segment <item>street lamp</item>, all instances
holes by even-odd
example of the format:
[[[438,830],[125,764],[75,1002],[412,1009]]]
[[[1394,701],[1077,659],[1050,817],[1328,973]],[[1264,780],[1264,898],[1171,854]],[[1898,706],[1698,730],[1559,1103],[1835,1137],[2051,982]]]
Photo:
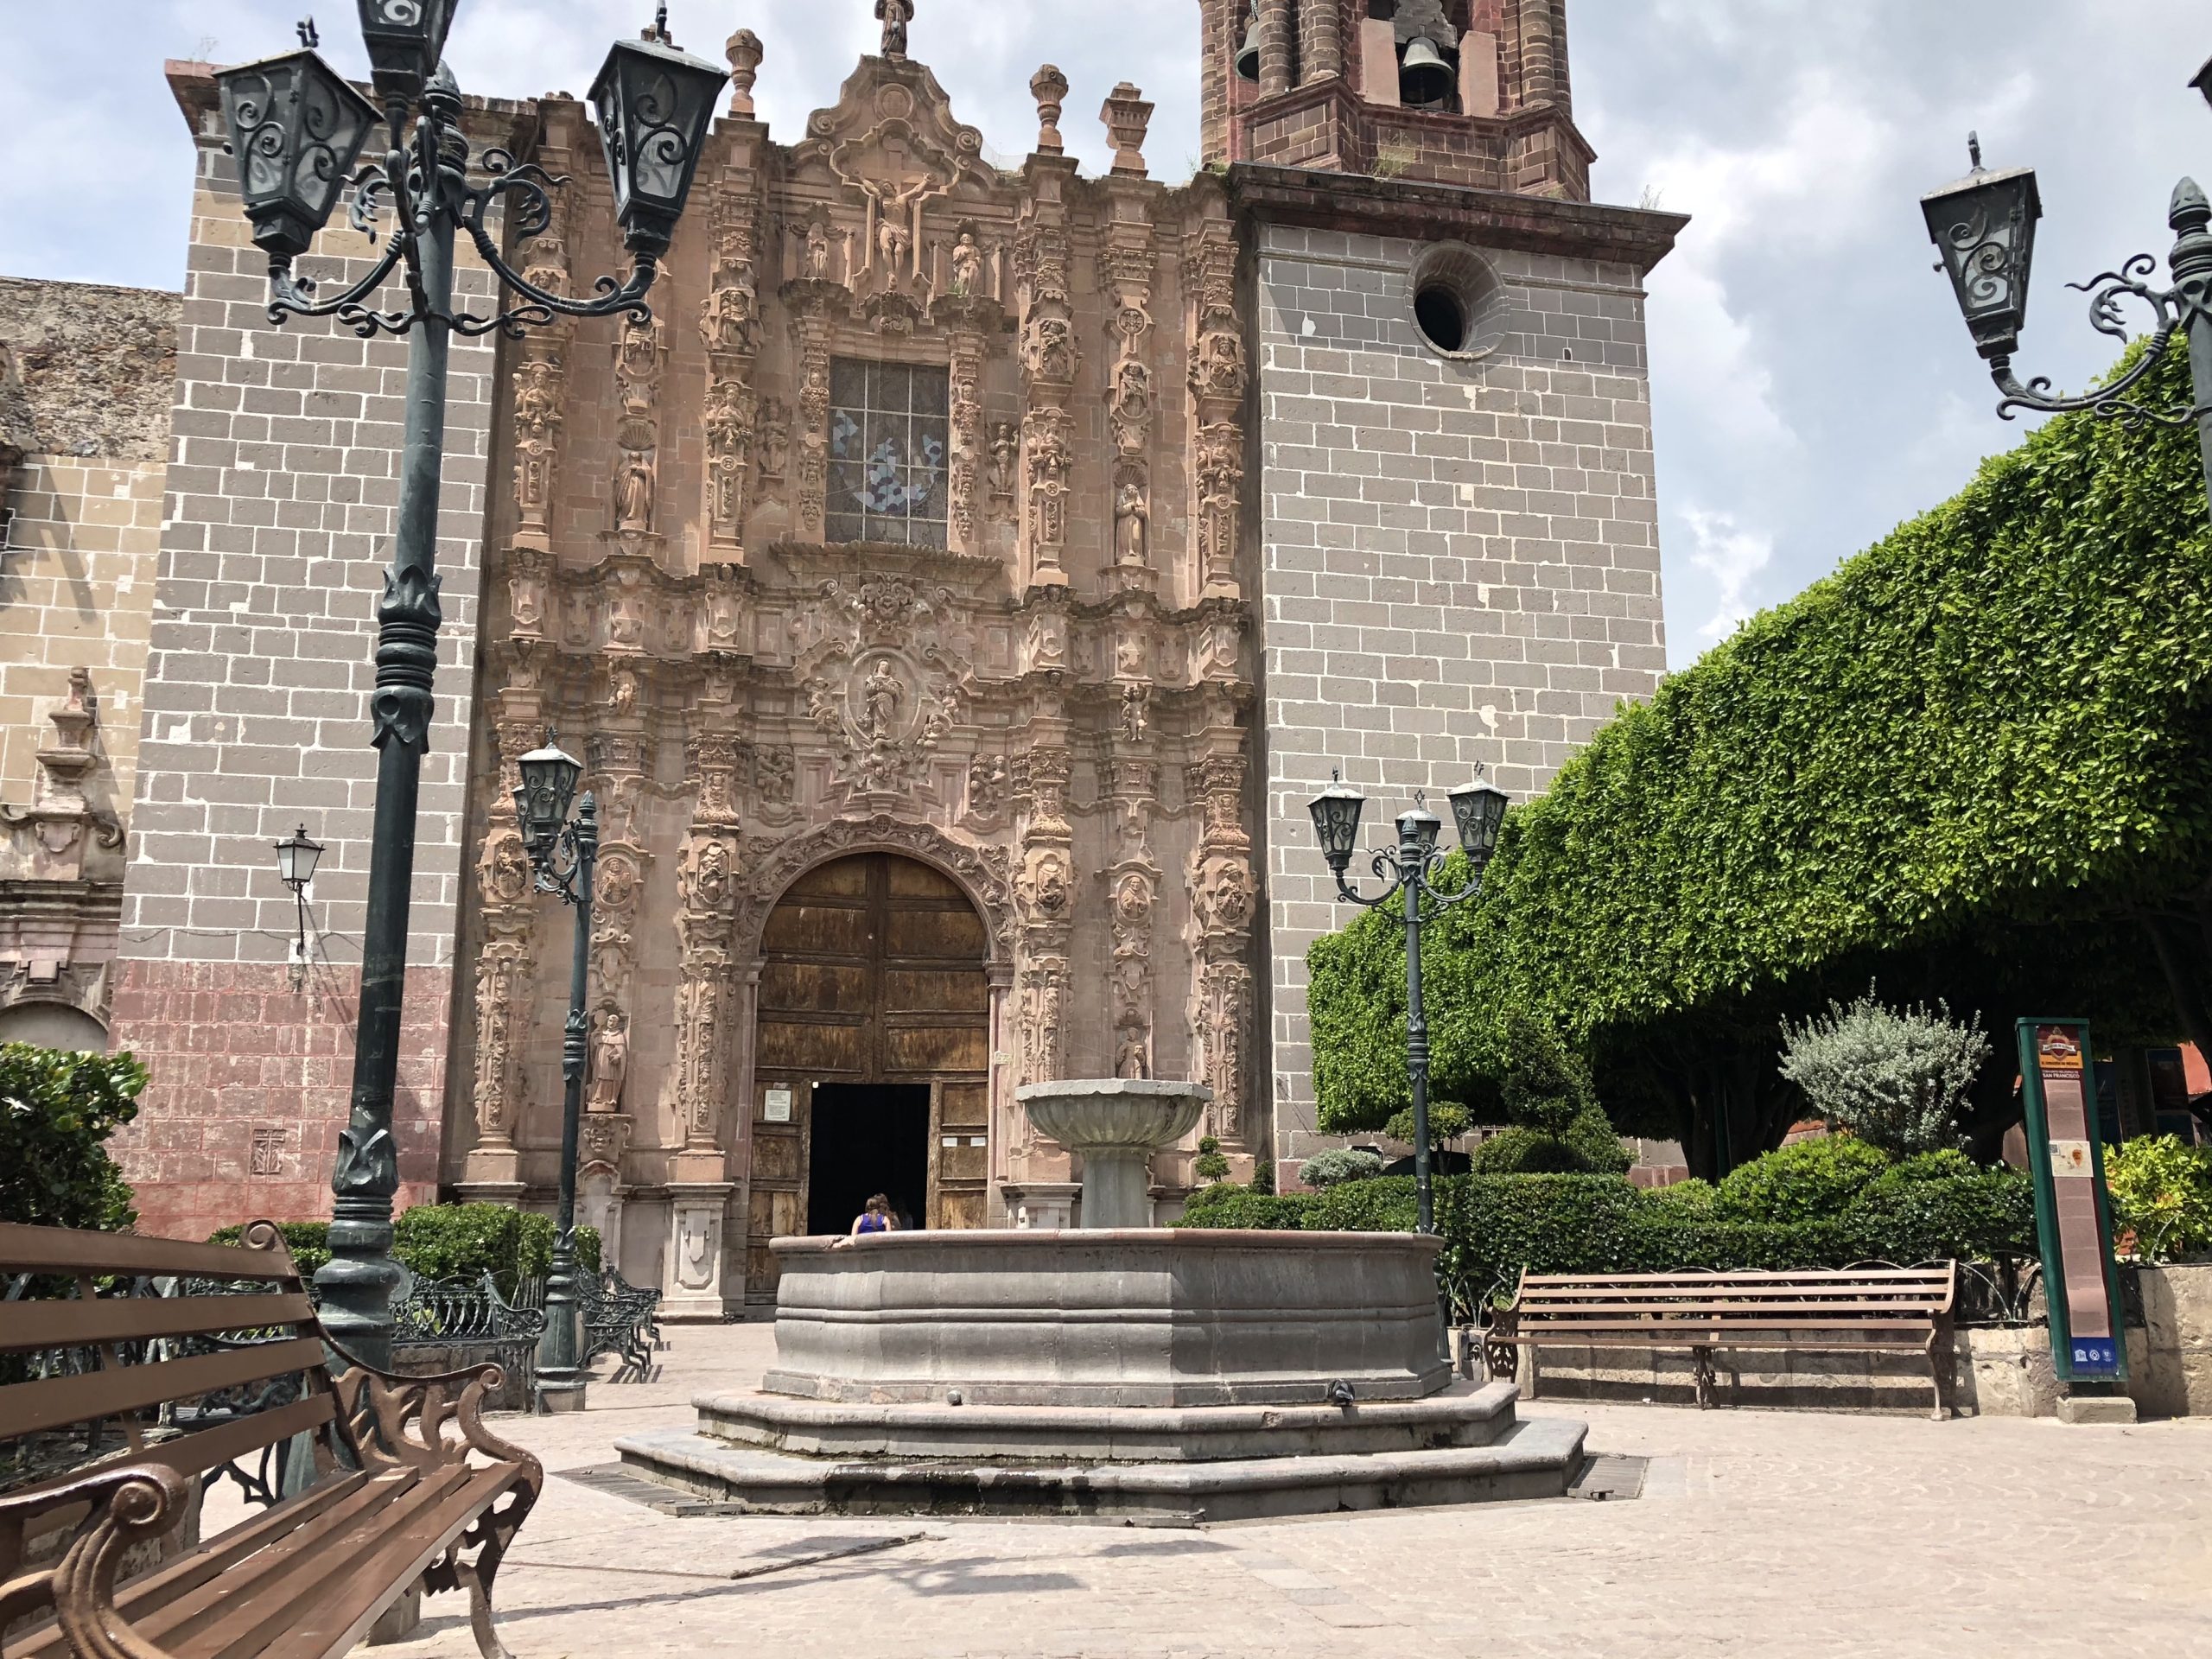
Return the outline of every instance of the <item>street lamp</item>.
[[[1433,912],[1474,897],[1495,848],[1509,798],[1502,790],[1479,780],[1454,788],[1447,795],[1459,842],[1471,868],[1471,880],[1457,892],[1445,893],[1432,884],[1443,869],[1446,855],[1437,849],[1440,823],[1417,792],[1414,807],[1396,818],[1397,849],[1374,854],[1371,868],[1388,885],[1376,898],[1363,897],[1347,881],[1345,873],[1356,849],[1365,798],[1335,774],[1332,783],[1308,806],[1319,844],[1343,899],[1372,909],[1402,893],[1408,984],[1408,1060],[1414,1132],[1414,1166],[1420,1232],[1435,1232],[1427,1110],[1428,1044],[1421,971],[1421,898],[1427,897]]]
[[[537,891],[556,893],[575,910],[570,990],[563,1048],[563,1107],[556,1235],[545,1290],[546,1324],[537,1348],[539,1406],[548,1411],[582,1409],[588,1378],[582,1367],[574,1219],[580,1114],[588,1052],[588,1024],[586,1004],[598,830],[594,795],[585,792],[571,821],[567,815],[582,772],[581,764],[558,747],[550,729],[543,745],[519,759],[520,780],[514,791],[518,822],[532,865]]]
[[[1924,220],[1968,329],[2002,396],[1997,412],[2006,420],[2019,408],[2044,413],[2088,410],[2101,417],[2172,425],[2196,423],[2208,489],[2212,491],[2212,206],[2193,179],[2182,177],[2171,197],[2168,222],[2177,238],[2167,258],[2174,286],[2161,289],[2148,284],[2157,262],[2146,252],[2074,287],[2088,294],[2090,326],[2119,340],[2129,337],[2120,305],[2128,297],[2147,307],[2156,325],[2139,360],[2107,385],[2075,397],[2054,392],[2047,377],[2018,381],[2011,361],[2024,321],[2040,198],[2032,168],[1986,169],[1977,134],[1968,134],[1970,174],[1921,198]],[[2148,407],[2127,396],[2161,361],[2177,331],[2186,332],[2195,406],[2163,410]],[[2212,102],[2212,61],[2191,82]]]
[[[673,48],[662,6],[645,41],[615,42],[594,89],[632,272],[620,284],[604,278],[590,300],[575,300],[533,285],[505,262],[486,219],[503,205],[507,231],[525,240],[551,225],[550,189],[567,182],[493,147],[474,159],[485,182],[472,185],[459,88],[440,57],[457,0],[358,0],[378,99],[365,99],[316,54],[312,25],[302,25],[302,50],[225,71],[216,77],[246,214],[269,260],[270,319],[334,316],[361,336],[410,334],[404,453],[394,549],[379,606],[372,744],[379,751],[350,1110],[336,1159],[330,1261],[315,1274],[324,1325],[345,1348],[375,1367],[390,1364],[391,1295],[400,1272],[390,1255],[397,1168],[392,1124],[421,755],[428,749],[441,604],[434,562],[449,338],[498,331],[512,339],[563,316],[651,318],[644,301],[683,205],[725,72]],[[293,270],[350,184],[349,223],[372,238],[390,209],[383,255],[362,280],[327,299]],[[452,272],[456,234],[464,230],[505,295],[483,314],[454,308]],[[378,311],[368,302],[396,272],[404,277],[403,308]],[[380,122],[387,142],[382,154],[356,172],[353,164]]]
[[[302,823],[294,835],[273,845],[277,856],[280,880],[295,895],[297,931],[290,965],[293,990],[297,991],[304,987],[308,963],[304,888],[310,884],[324,847],[308,838]]]

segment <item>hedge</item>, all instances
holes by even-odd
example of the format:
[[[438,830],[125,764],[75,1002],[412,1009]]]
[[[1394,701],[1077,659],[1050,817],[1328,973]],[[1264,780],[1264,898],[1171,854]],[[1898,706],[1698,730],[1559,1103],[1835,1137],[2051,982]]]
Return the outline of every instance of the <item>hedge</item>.
[[[1682,1137],[1700,1173],[1775,1144],[1802,1103],[1775,1071],[1780,1020],[1878,984],[1889,1001],[1942,996],[1961,1014],[1978,1009],[2004,1049],[2016,1016],[2054,1008],[2089,1017],[2102,1043],[2212,1039],[2205,989],[2212,970],[2194,907],[2212,882],[2212,633],[2203,624],[2212,545],[2195,431],[2071,416],[2054,418],[1961,490],[1663,682],[1650,702],[1623,709],[1539,797],[1510,812],[1479,900],[1440,915],[1424,934],[1435,1097],[1485,1108],[1495,1091],[1505,1014],[1533,1010],[1589,1053],[1603,1103],[1624,1130]],[[1320,1127],[1347,1130],[1380,1121],[1404,1100],[1402,930],[1373,913],[1312,947],[1310,996]],[[1987,1141],[2010,1114],[2010,1065],[1986,1066],[1971,1126]],[[2179,342],[2143,388],[2153,405],[2192,401]]]
[[[1840,1214],[1792,1222],[1745,1218],[1633,1186],[1618,1177],[1594,1175],[1475,1175],[1445,1177],[1435,1183],[1437,1227],[1446,1241],[1439,1273],[1474,1295],[1516,1281],[1521,1273],[1664,1271],[1677,1268],[1775,1268],[1840,1267],[1874,1258],[1907,1263],[1949,1256],[1973,1259],[2036,1253],[2032,1190],[2024,1173],[1999,1169],[1961,1180],[1875,1182]],[[1217,1186],[1192,1198],[1180,1226],[1411,1232],[1415,1222],[1415,1191],[1410,1177],[1344,1183],[1319,1194],[1270,1197]]]
[[[130,1191],[105,1148],[109,1137],[137,1115],[137,1097],[148,1082],[147,1071],[131,1055],[54,1050],[21,1043],[0,1043],[0,1222],[121,1231],[135,1223]]]
[[[518,1281],[543,1277],[549,1268],[555,1230],[551,1217],[493,1204],[418,1205],[401,1213],[395,1223],[393,1255],[419,1278],[469,1278],[490,1271],[504,1294],[513,1295]],[[280,1229],[302,1274],[309,1274],[330,1258],[327,1222],[283,1223]],[[579,1262],[588,1271],[597,1272],[601,1259],[601,1239],[594,1228],[578,1225],[575,1233]],[[243,1234],[242,1225],[219,1229],[209,1242],[236,1243]]]

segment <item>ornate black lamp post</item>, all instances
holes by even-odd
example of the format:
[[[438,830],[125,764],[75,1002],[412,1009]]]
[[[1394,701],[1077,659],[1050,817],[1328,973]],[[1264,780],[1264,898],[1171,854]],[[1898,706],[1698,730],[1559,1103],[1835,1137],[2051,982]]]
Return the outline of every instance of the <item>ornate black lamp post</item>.
[[[1318,839],[1344,899],[1373,908],[1402,893],[1406,943],[1408,999],[1408,1060],[1414,1132],[1414,1162],[1420,1232],[1435,1232],[1427,1109],[1428,1046],[1421,969],[1421,899],[1427,899],[1433,913],[1476,895],[1496,844],[1509,798],[1488,782],[1475,781],[1447,791],[1459,841],[1472,869],[1469,881],[1456,892],[1445,893],[1433,884],[1448,855],[1437,846],[1441,822],[1426,809],[1423,797],[1417,792],[1414,808],[1397,817],[1397,849],[1374,854],[1371,868],[1388,886],[1375,898],[1363,897],[1344,878],[1356,847],[1366,798],[1342,782],[1340,776],[1309,804]]]
[[[2088,293],[2091,327],[2123,342],[2129,335],[2120,306],[2129,297],[2148,307],[2155,324],[2146,348],[2133,365],[2103,388],[2077,396],[2054,393],[2047,377],[2018,381],[2011,361],[2024,325],[2036,223],[2042,213],[2032,168],[1985,169],[1977,136],[1969,133],[1970,175],[1921,198],[1923,215],[1966,321],[2002,396],[1997,412],[2008,420],[2018,408],[2048,413],[2087,410],[2100,416],[2197,426],[2209,491],[2212,489],[2212,207],[2195,180],[2183,176],[2171,193],[2168,220],[2177,238],[2167,258],[2173,287],[2158,289],[2145,281],[2157,270],[2154,257],[2145,252],[2073,288]],[[2185,333],[2191,365],[2194,407],[2152,410],[2128,396],[2162,359],[2177,332]],[[2212,102],[2212,61],[2192,82]]]
[[[586,791],[572,821],[567,816],[582,767],[558,747],[550,730],[543,746],[521,757],[515,797],[518,822],[531,861],[538,891],[556,893],[575,910],[570,992],[563,1049],[563,1109],[556,1225],[545,1295],[546,1323],[537,1355],[540,1408],[548,1410],[582,1409],[587,1382],[579,1361],[582,1352],[573,1230],[581,1104],[587,1063],[588,1024],[586,1005],[598,831],[594,797]]]
[[[378,100],[365,98],[318,56],[306,25],[302,50],[227,70],[217,77],[245,211],[270,260],[270,315],[335,316],[363,337],[410,333],[404,456],[394,552],[379,607],[372,743],[379,753],[351,1109],[336,1162],[330,1262],[315,1275],[326,1329],[370,1364],[389,1364],[391,1291],[399,1272],[390,1255],[397,1166],[391,1130],[420,764],[430,727],[440,587],[434,564],[449,337],[499,330],[512,337],[561,316],[650,315],[644,302],[683,207],[725,71],[676,51],[665,35],[664,6],[646,39],[614,44],[592,91],[632,271],[622,283],[602,277],[592,299],[577,301],[534,286],[505,262],[486,220],[502,204],[513,237],[533,237],[550,224],[550,188],[565,182],[495,148],[475,158],[486,181],[472,185],[459,90],[440,58],[456,0],[358,0]],[[372,236],[387,207],[391,223],[383,256],[361,282],[327,299],[293,270],[350,184],[350,224]],[[476,315],[453,306],[453,249],[461,230],[512,300]],[[404,277],[404,308],[381,312],[367,302],[397,272]],[[382,158],[354,172],[354,162],[380,121],[387,140]]]

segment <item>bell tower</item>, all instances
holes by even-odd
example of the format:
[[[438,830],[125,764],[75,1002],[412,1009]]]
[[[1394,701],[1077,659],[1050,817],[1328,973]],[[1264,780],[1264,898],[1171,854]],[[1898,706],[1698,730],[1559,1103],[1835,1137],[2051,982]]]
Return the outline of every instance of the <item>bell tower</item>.
[[[1643,301],[1644,279],[1687,221],[1680,216],[1590,201],[1591,149],[1572,121],[1563,0],[1202,0],[1205,155],[1225,168],[1241,237],[1253,438],[1245,474],[1261,642],[1263,791],[1259,809],[1269,957],[1265,988],[1274,1153],[1283,1180],[1323,1146],[1306,1006],[1306,947],[1350,920],[1314,840],[1306,807],[1337,769],[1377,801],[1379,818],[1484,774],[1518,801],[1537,792],[1623,700],[1650,696],[1665,666]]]
[[[1250,162],[1379,177],[1415,179],[1579,200],[1588,200],[1592,149],[1573,123],[1563,0],[1202,0],[1202,148],[1207,163]]]

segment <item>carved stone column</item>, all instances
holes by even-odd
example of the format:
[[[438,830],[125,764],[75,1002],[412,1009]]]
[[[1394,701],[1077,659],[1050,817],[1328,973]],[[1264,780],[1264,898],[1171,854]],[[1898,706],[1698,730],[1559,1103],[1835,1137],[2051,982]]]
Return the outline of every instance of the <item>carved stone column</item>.
[[[977,555],[988,553],[988,513],[982,493],[993,466],[992,447],[984,429],[982,386],[991,340],[1004,326],[1004,313],[994,301],[966,292],[966,283],[957,281],[954,293],[936,302],[931,315],[949,332],[950,444],[949,496],[951,550]]]
[[[672,1235],[667,1257],[664,1310],[670,1318],[718,1319],[724,1306],[726,1217],[734,1184],[728,1179],[728,1154],[721,1141],[737,991],[734,950],[740,844],[736,790],[740,750],[728,704],[702,706],[700,729],[689,744],[688,769],[699,788],[677,869],[679,981],[676,995],[677,1052],[672,1073],[674,1103],[683,1136],[682,1147],[669,1160]]]
[[[1158,770],[1145,728],[1147,687],[1133,682],[1122,687],[1122,731],[1109,770],[1114,806],[1120,817],[1117,855],[1108,871],[1112,963],[1113,1067],[1116,1077],[1155,1077],[1154,1047],[1154,972],[1151,955],[1154,912],[1162,874],[1151,854],[1147,827],[1157,798]]]
[[[715,261],[700,321],[710,365],[703,417],[706,454],[705,521],[708,563],[742,563],[744,527],[753,472],[757,404],[753,377],[760,323],[758,263],[760,177],[754,162],[760,132],[755,123],[734,119],[728,158],[715,179],[713,197],[716,206]],[[728,44],[732,65],[757,68],[760,47],[745,30]]]
[[[1240,414],[1248,378],[1245,348],[1235,302],[1236,249],[1233,233],[1225,219],[1210,219],[1185,245],[1185,291],[1194,295],[1188,374],[1196,434],[1193,507],[1202,598],[1238,598],[1240,592],[1236,573],[1245,443]]]
[[[611,488],[613,531],[632,536],[654,533],[656,525],[660,432],[659,392],[667,354],[667,322],[658,315],[649,322],[626,321],[620,327],[615,347],[616,439],[618,448]]]
[[[835,317],[847,299],[845,289],[831,282],[804,280],[787,286],[786,295],[798,315],[799,327],[796,436],[798,488],[793,532],[798,540],[817,543],[823,540],[832,333]]]
[[[1017,283],[1021,297],[1020,358],[1025,404],[1021,435],[1025,494],[1022,538],[1029,585],[1065,586],[1069,579],[1065,565],[1073,460],[1073,422],[1069,408],[1081,359],[1075,336],[1068,270],[1069,251],[1064,187],[1075,175],[1075,163],[1065,156],[1039,154],[1028,162],[1032,193],[1016,246]],[[1058,71],[1041,71],[1033,84],[1041,111],[1049,107],[1056,116],[1067,84]]]
[[[1016,1009],[1018,1081],[1025,1083],[1058,1079],[1065,1075],[1065,1033],[1069,1013],[1074,873],[1072,828],[1068,817],[1068,791],[1071,769],[1071,725],[1053,693],[1028,723],[1032,747],[1016,759],[1016,780],[1027,804],[1020,869],[1014,883],[1019,929]]]
[[[1242,815],[1247,758],[1224,747],[1189,766],[1185,792],[1201,805],[1204,823],[1186,874],[1192,898],[1194,960],[1191,1020],[1200,1080],[1214,1089],[1209,1130],[1227,1147],[1243,1148],[1250,1141],[1246,1084],[1254,995],[1249,958],[1256,890],[1251,861],[1251,842]],[[1227,742],[1238,741],[1234,732],[1224,734]]]
[[[467,1159],[461,1189],[470,1200],[515,1202],[523,1192],[516,1131],[522,1100],[523,1056],[530,1042],[537,918],[529,860],[515,823],[512,795],[520,756],[540,745],[544,736],[531,641],[525,637],[507,647],[520,658],[493,709],[500,760],[499,786],[493,791],[476,872],[485,935],[477,958],[474,995],[474,1062],[472,1086],[476,1140]]]
[[[1155,403],[1149,356],[1153,321],[1150,308],[1156,256],[1141,148],[1153,109],[1134,86],[1122,82],[1107,100],[1101,112],[1116,149],[1109,188],[1113,216],[1101,261],[1101,275],[1114,300],[1107,328],[1114,355],[1105,389],[1107,426],[1112,444],[1109,483],[1113,531],[1108,566],[1111,585],[1125,590],[1154,591],[1158,573],[1150,556],[1154,514],[1150,463]]]

